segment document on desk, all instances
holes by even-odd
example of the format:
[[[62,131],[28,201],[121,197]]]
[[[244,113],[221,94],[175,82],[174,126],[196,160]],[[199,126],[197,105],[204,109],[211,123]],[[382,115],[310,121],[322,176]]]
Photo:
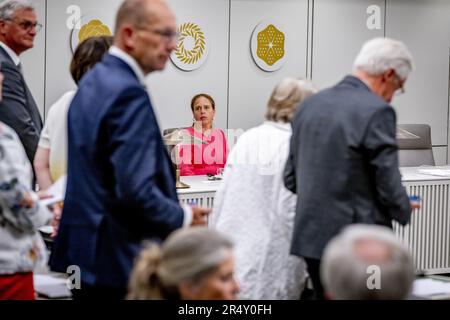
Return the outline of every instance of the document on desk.
[[[426,167],[428,168],[418,169],[418,173],[424,174],[437,176],[444,177],[450,177],[450,168],[432,168]]]
[[[64,200],[66,191],[67,177],[65,174],[64,176],[60,177],[60,178],[44,192],[52,197],[40,200],[40,204],[48,206],[53,204]]]
[[[450,282],[441,281],[435,279],[426,278],[422,279],[418,279],[414,281],[412,294],[421,297],[429,297],[446,295],[450,296]]]

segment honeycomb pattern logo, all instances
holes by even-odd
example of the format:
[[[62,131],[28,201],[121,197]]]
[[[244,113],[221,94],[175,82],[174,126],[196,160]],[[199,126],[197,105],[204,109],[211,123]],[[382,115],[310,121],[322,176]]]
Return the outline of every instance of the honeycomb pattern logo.
[[[284,57],[285,53],[284,44],[285,46],[285,37],[284,33],[279,30],[272,24],[270,24],[263,30],[258,33],[257,40],[257,56],[266,63],[270,66],[273,66],[276,62]]]
[[[101,21],[97,19],[95,19],[90,21],[86,24],[82,26],[78,34],[78,37],[79,43],[87,39],[88,38],[95,36],[111,36],[112,34],[109,28]]]

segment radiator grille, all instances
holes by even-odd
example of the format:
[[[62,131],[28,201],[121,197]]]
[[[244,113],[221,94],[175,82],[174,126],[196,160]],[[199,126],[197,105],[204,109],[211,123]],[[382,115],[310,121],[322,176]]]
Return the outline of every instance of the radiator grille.
[[[410,250],[414,258],[416,269],[425,271],[429,273],[439,273],[450,272],[450,240],[449,183],[435,184],[422,184],[406,183],[405,186],[409,195],[419,195],[421,199],[421,209],[413,211],[410,224],[403,227],[394,222],[394,229],[397,236]]]

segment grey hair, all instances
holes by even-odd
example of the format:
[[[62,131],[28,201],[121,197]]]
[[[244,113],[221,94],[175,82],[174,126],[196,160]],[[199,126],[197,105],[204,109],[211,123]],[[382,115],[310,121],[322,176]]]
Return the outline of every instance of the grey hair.
[[[180,283],[185,282],[193,284],[199,284],[205,276],[214,270],[225,260],[230,256],[233,245],[231,240],[219,232],[203,227],[192,227],[181,229],[171,234],[161,247],[155,244],[151,244],[150,246],[143,250],[138,258],[130,278],[128,299],[146,300],[149,299],[164,299],[179,295],[177,287]]]
[[[413,60],[412,55],[406,46],[400,41],[388,38],[374,38],[374,39],[367,41],[362,47],[354,62],[353,71],[361,70],[366,72],[370,75],[379,75],[390,69],[393,69],[401,80],[405,80],[413,68]]]
[[[410,294],[415,275],[412,259],[407,249],[396,238],[391,229],[385,227],[373,225],[360,225],[356,224],[345,228],[342,233],[333,238],[326,247],[321,261],[321,279],[325,289],[332,299],[361,299],[368,300],[391,299],[405,299]],[[355,245],[363,240],[369,240],[374,241],[388,249],[389,257],[383,261],[369,261],[355,251]],[[371,274],[368,268],[375,265],[380,269],[380,288],[369,289],[368,280]]]
[[[270,121],[281,122],[290,122],[298,106],[303,99],[313,94],[317,91],[313,84],[309,80],[290,78],[286,78],[279,82],[275,87],[268,102],[265,118]]]
[[[11,20],[15,12],[20,9],[33,10],[34,12],[35,8],[31,1],[27,0],[5,0],[0,3],[0,20]]]

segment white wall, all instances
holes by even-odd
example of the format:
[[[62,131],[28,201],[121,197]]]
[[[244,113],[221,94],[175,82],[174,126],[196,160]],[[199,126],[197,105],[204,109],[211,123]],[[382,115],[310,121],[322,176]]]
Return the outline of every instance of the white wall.
[[[351,71],[352,62],[362,43],[372,37],[385,35],[403,40],[410,48],[415,58],[416,68],[406,84],[406,94],[394,100],[399,123],[429,123],[432,128],[432,139],[437,164],[447,163],[449,150],[448,146],[449,100],[450,1],[446,0],[286,0],[168,0],[180,23],[192,20],[203,26],[211,44],[208,58],[204,65],[195,71],[185,72],[177,69],[170,61],[163,72],[151,75],[148,80],[150,91],[160,123],[160,129],[190,125],[192,118],[189,106],[190,98],[198,92],[208,92],[216,99],[217,107],[215,125],[221,128],[246,129],[262,122],[267,100],[274,85],[285,76],[303,77],[308,74],[320,89],[333,84]],[[68,71],[71,58],[70,41],[71,30],[66,25],[68,17],[67,6],[78,5],[86,19],[99,18],[113,30],[114,17],[121,0],[36,0],[39,18],[47,26],[37,35],[35,48],[25,53],[22,58],[28,82],[42,113],[66,91],[75,87]],[[263,19],[272,19],[280,22],[286,34],[286,63],[279,71],[269,73],[257,68],[250,55],[250,37],[255,26]],[[380,29],[371,29],[366,26],[371,14],[366,12],[371,4],[380,7]]]
[[[263,121],[268,99],[274,86],[284,77],[306,77],[307,19],[307,0],[233,0],[231,4],[230,35],[230,63],[229,102],[228,127],[234,129],[247,129],[259,124]],[[250,40],[253,31],[260,21],[266,19],[272,19],[279,23],[285,34],[285,49],[286,61],[282,68],[274,72],[266,72],[260,69],[253,61],[250,49]]]
[[[387,4],[386,27],[386,36],[397,38],[405,42],[413,54],[415,62],[415,68],[405,85],[406,94],[395,99],[394,104],[398,112],[398,123],[423,123],[431,125],[432,145],[447,149],[448,142],[449,78],[450,28],[450,0],[430,0],[426,1],[416,0],[403,1],[397,0],[388,0]],[[441,164],[444,157],[438,155]]]

